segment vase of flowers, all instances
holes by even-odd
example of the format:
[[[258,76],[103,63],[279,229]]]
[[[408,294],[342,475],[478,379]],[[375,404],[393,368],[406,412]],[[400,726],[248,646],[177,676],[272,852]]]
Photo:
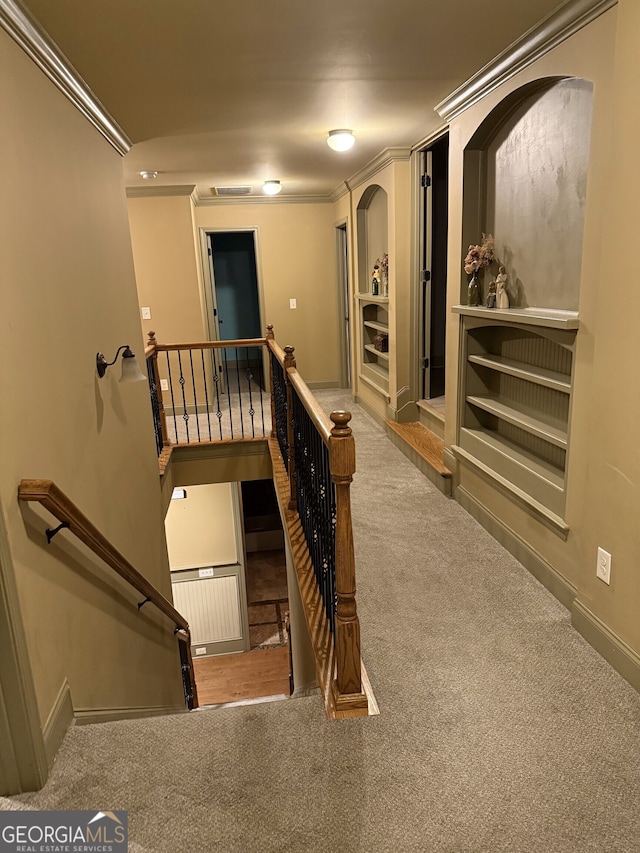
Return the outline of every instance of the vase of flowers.
[[[468,299],[467,304],[470,306],[478,306],[482,303],[480,283],[478,277],[478,272],[483,269],[488,268],[494,259],[494,237],[490,234],[483,234],[482,244],[478,245],[470,245],[464,261],[464,272],[472,276],[468,284]]]

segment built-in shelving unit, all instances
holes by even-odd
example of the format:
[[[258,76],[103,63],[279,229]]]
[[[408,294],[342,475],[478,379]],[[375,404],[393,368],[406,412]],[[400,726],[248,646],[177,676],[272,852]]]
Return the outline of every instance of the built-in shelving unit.
[[[578,319],[576,312],[568,312],[521,309],[498,310],[457,306],[454,311],[462,315],[462,352],[460,386],[460,416],[458,443],[453,449],[458,456],[476,465],[484,474],[512,492],[561,528],[566,529],[563,519],[566,490],[567,452],[569,447],[571,398],[573,383],[573,357]]]
[[[361,376],[364,381],[378,391],[388,397],[389,389],[389,368],[390,358],[388,350],[389,336],[388,306],[389,302],[388,297],[382,297],[359,293],[362,349],[361,360]],[[385,340],[386,350],[376,347],[376,338]]]

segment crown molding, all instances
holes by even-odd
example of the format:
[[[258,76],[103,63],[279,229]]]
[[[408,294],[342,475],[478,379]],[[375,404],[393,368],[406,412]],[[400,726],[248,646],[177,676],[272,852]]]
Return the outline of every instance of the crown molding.
[[[132,186],[126,188],[126,194],[127,198],[166,197],[185,197],[192,196],[197,187],[192,184],[190,185],[164,185],[142,186]]]
[[[231,196],[219,197],[213,196],[201,196],[196,187],[194,194],[194,202],[197,207],[208,206],[238,204],[244,205],[251,204],[318,204],[331,203],[331,197],[328,195],[313,195],[269,196],[265,195],[247,196],[239,196],[235,197]]]
[[[332,203],[336,202],[350,191],[349,182],[347,181],[342,181],[330,194],[330,199]]]
[[[360,170],[347,179],[347,183],[352,189],[362,183],[370,179],[384,168],[393,162],[409,160],[411,155],[411,148],[407,147],[391,147],[383,150]]]
[[[617,4],[618,0],[571,0],[550,14],[520,37],[445,99],[436,105],[435,109],[444,120],[449,122],[503,83],[528,66]]]
[[[0,0],[0,25],[40,68],[48,78],[94,126],[115,149],[123,156],[129,151],[133,144],[73,67],[58,47],[34,17],[16,0]]]

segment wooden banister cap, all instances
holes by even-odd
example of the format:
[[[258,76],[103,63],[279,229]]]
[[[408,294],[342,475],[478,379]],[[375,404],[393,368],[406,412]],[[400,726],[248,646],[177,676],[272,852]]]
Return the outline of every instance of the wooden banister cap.
[[[147,334],[149,339],[149,343],[156,343],[155,332],[150,330]]]
[[[350,412],[339,410],[331,413],[330,418],[334,425],[330,433],[335,436],[347,436],[351,435],[352,431],[349,425],[352,416]]]
[[[269,339],[273,339],[274,337],[273,325],[271,324],[267,324],[267,329],[266,338]]]

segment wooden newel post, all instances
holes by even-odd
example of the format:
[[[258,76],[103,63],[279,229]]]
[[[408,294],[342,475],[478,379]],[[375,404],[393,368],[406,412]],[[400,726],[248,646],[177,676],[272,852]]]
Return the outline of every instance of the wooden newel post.
[[[276,426],[275,403],[273,377],[272,353],[267,343],[267,350],[269,369],[269,380],[271,407],[271,436],[276,437]],[[268,324],[265,337],[267,341],[271,340],[275,340],[275,337],[272,324]]]
[[[287,398],[287,441],[289,450],[288,455],[288,470],[290,494],[288,509],[297,510],[297,503],[295,477],[295,446],[293,429],[292,388],[288,372],[290,368],[296,368],[296,363],[294,355],[295,348],[290,346],[285,346],[284,351],[285,355],[283,364]]]
[[[355,443],[349,423],[351,416],[350,412],[338,411],[330,414],[333,426],[329,443],[330,470],[336,493],[336,531],[335,535],[336,589],[335,645],[336,651],[336,681],[334,685],[334,694],[339,702],[340,696],[362,694],[360,638],[360,628],[355,597],[356,591],[355,564],[350,499],[350,487],[355,471]],[[352,705],[362,704],[356,701]]]
[[[159,373],[157,353],[157,342],[154,331],[149,331],[148,336],[149,340],[147,345],[147,349],[152,347],[153,351],[150,355],[155,385],[156,387],[161,429],[163,447],[169,446],[170,442],[168,436],[165,411],[164,406]]]

